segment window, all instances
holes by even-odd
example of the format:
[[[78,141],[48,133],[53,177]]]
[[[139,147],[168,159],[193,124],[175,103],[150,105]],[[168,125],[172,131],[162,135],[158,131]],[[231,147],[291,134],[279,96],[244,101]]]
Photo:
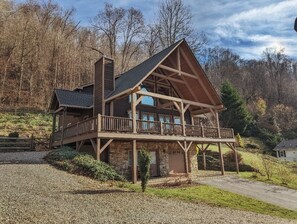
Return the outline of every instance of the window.
[[[155,114],[152,113],[142,112],[141,116],[143,121],[155,121]],[[145,129],[149,129],[153,127],[154,127],[155,123],[153,122],[142,122],[142,128]]]
[[[177,124],[181,124],[180,116],[174,116],[174,123]]]
[[[131,120],[132,118],[132,112],[130,109],[128,112],[128,116]],[[136,111],[136,120],[139,120],[139,111]]]
[[[160,114],[159,115],[159,121],[160,121],[164,123],[170,123],[171,121],[171,116],[170,115]]]
[[[286,152],[284,151],[279,151],[279,157],[286,157]]]
[[[156,91],[160,94],[168,96],[171,96],[170,91],[170,87],[162,86],[158,86],[157,90],[159,91]],[[167,102],[167,100],[162,99],[158,99],[159,104],[163,104]]]
[[[151,164],[157,164],[156,155],[156,151],[150,151],[151,159],[150,165]],[[128,166],[132,166],[132,150],[129,150],[128,153]],[[137,167],[139,164],[139,160],[140,152],[141,151],[137,150]]]
[[[155,99],[153,97],[149,96],[144,96],[142,99],[141,104],[145,105],[154,106],[155,106]],[[147,86],[143,87],[142,87],[141,91],[146,92],[150,92],[148,91],[154,92]]]

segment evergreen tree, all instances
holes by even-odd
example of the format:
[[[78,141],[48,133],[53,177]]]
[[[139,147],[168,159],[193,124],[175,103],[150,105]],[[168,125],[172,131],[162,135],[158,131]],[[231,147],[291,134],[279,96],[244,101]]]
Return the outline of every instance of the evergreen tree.
[[[150,163],[151,161],[150,152],[143,148],[140,150],[139,157],[139,166],[141,181],[142,192],[143,192],[147,189],[146,188],[150,174]]]
[[[221,92],[221,96],[223,104],[226,109],[221,114],[221,122],[222,120],[224,126],[226,127],[233,128],[236,134],[237,133],[243,134],[245,133],[247,128],[251,123],[252,119],[250,114],[249,113],[243,100],[237,91],[232,85],[230,82],[227,81],[222,84]]]

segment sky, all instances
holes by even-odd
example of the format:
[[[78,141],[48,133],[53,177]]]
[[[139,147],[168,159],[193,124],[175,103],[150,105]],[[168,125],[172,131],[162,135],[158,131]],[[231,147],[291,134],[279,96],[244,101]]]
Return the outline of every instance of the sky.
[[[192,24],[197,31],[206,33],[208,40],[208,44],[212,47],[217,46],[230,49],[245,59],[259,59],[265,49],[273,47],[279,50],[284,49],[284,53],[292,57],[297,58],[297,32],[294,31],[294,22],[297,15],[297,0],[206,0],[184,0],[184,3],[190,7],[193,15]],[[83,26],[88,26],[90,19],[94,17],[104,6],[104,0],[53,0],[64,8],[69,8],[74,7],[76,11],[75,19]],[[126,8],[133,7],[141,10],[147,22],[153,22],[156,11],[161,0],[108,0],[116,7],[122,7]]]

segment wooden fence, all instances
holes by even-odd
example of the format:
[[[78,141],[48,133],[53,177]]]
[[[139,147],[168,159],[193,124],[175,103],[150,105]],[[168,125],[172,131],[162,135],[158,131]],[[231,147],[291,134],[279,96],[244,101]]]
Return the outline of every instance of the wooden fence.
[[[49,139],[45,138],[34,138],[33,136],[29,138],[5,137],[0,137],[0,152],[6,152],[25,151],[33,151],[37,150],[38,151],[42,151],[49,150]]]

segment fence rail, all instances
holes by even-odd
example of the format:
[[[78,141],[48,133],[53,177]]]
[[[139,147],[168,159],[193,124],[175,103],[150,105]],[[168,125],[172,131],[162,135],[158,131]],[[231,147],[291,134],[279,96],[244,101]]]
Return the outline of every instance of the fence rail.
[[[32,151],[37,150],[39,151],[44,150],[48,150],[49,148],[49,139],[45,138],[35,138],[32,136],[31,138],[5,137],[0,137],[0,152],[22,151]]]
[[[77,123],[69,126],[64,129],[64,131],[58,130],[60,131],[55,132],[53,137],[54,141],[61,140],[62,135],[64,139],[88,133],[99,132],[108,132],[129,133],[133,134],[133,120],[130,118],[107,116],[99,115],[98,117],[94,117]],[[170,135],[183,136],[183,128],[182,124],[169,123],[165,123],[158,121],[136,120],[136,132],[140,134]],[[220,134],[218,128],[186,124],[185,127],[185,136],[195,137],[216,138],[234,138],[233,129],[224,128],[220,128]]]

